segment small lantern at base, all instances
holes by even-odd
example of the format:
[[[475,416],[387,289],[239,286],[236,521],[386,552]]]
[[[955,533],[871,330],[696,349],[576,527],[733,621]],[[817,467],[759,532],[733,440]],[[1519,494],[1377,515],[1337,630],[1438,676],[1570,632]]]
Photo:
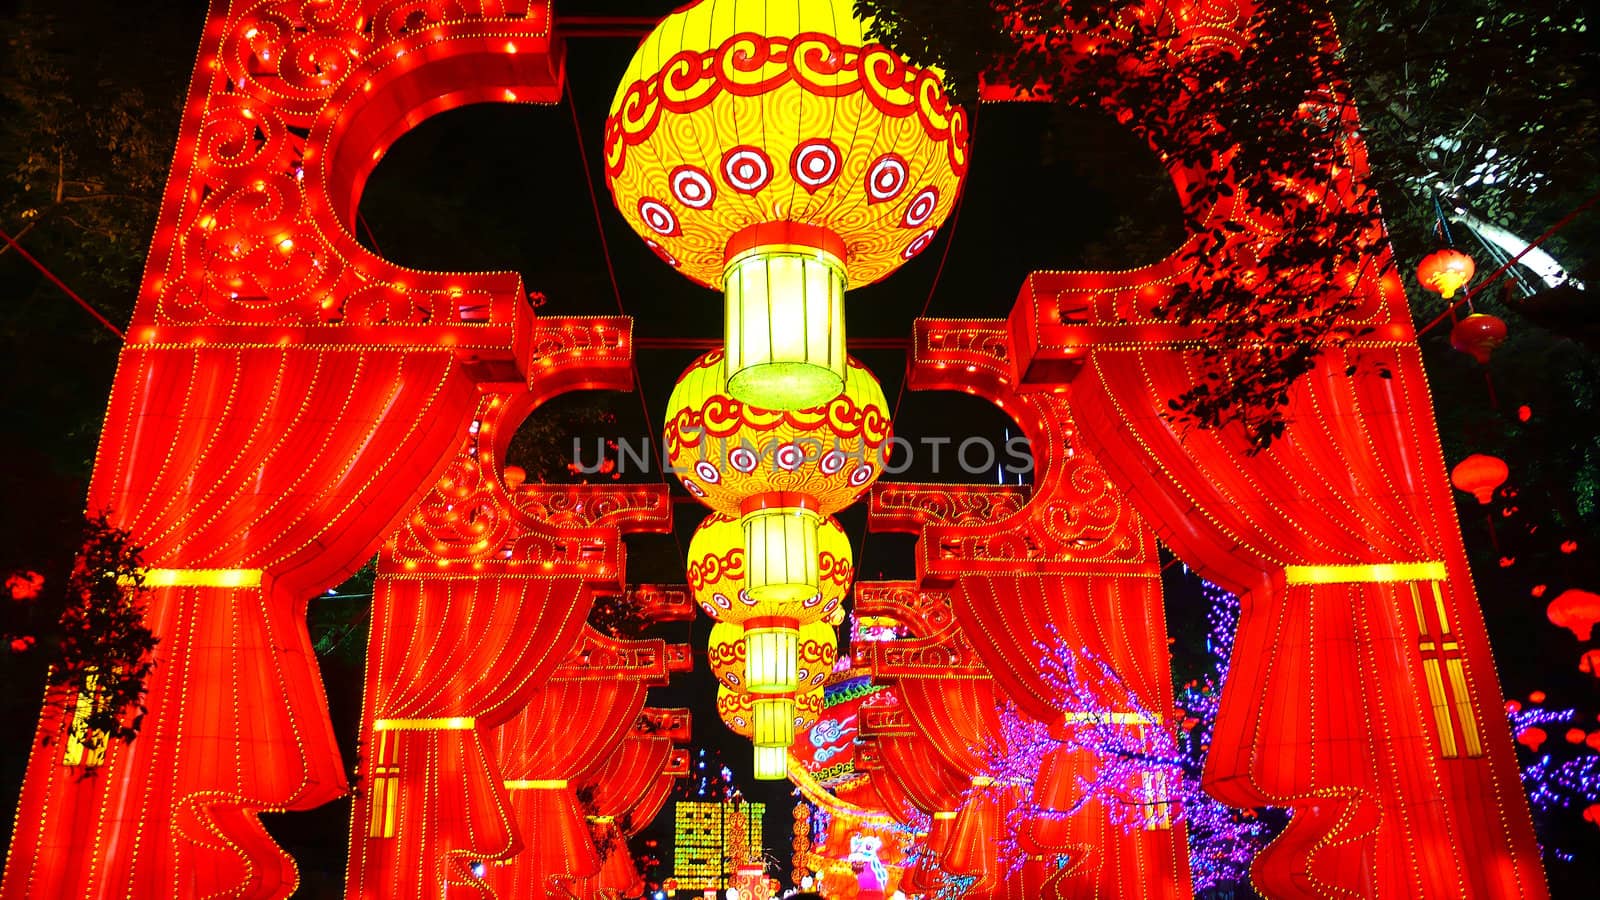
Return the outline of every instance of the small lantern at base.
[[[786,747],[769,747],[756,745],[754,749],[754,777],[758,780],[772,781],[785,779],[787,775],[787,756],[788,752]]]
[[[1503,343],[1507,335],[1507,325],[1497,317],[1473,312],[1458,322],[1451,330],[1451,343],[1454,348],[1470,355],[1480,364],[1487,364],[1493,351]]]
[[[1451,299],[1459,289],[1471,281],[1475,274],[1475,264],[1471,257],[1457,249],[1446,247],[1425,256],[1418,266],[1417,273],[1418,281],[1424,288],[1439,294],[1445,299]]]

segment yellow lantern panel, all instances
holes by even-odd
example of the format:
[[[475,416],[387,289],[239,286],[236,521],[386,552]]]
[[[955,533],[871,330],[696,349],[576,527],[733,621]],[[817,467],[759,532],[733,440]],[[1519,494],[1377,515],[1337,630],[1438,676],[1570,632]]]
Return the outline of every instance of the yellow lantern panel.
[[[688,549],[687,574],[689,586],[698,605],[711,618],[720,622],[740,623],[753,616],[772,615],[792,618],[802,623],[825,621],[837,627],[844,619],[843,602],[853,582],[853,558],[849,538],[837,521],[830,517],[823,519],[817,529],[817,577],[820,591],[797,600],[775,601],[769,599],[758,602],[746,589],[744,530],[739,519],[714,513],[704,519],[691,538]]]
[[[796,729],[795,716],[795,699],[791,696],[757,696],[752,699],[752,741],[757,746],[786,748],[792,743]]]
[[[838,659],[837,636],[834,627],[824,622],[816,622],[800,626],[796,653],[798,690],[803,692],[821,690]],[[708,643],[708,655],[712,673],[722,687],[740,694],[750,692],[745,682],[745,649],[744,630],[739,624],[719,623],[713,626]]]
[[[605,124],[603,149],[608,188],[626,221],[662,259],[702,285],[721,288],[732,239],[743,230],[778,218],[828,230],[849,250],[844,259],[849,286],[873,284],[924,249],[954,206],[968,163],[968,117],[947,99],[938,70],[913,67],[888,48],[868,41],[849,0],[803,0],[795,4],[770,4],[760,0],[702,0],[666,17],[641,44],[620,83]]]
[[[723,351],[713,349],[684,371],[669,398],[664,430],[668,464],[688,491],[714,510],[727,516],[740,516],[748,499],[765,494],[793,493],[810,497],[818,514],[826,516],[855,502],[880,475],[886,462],[891,433],[889,405],[875,376],[855,360],[848,360],[844,391],[824,405],[796,410],[776,410],[743,404],[727,393]]]
[[[758,780],[772,781],[786,779],[787,773],[788,747],[770,747],[755,745],[753,751],[754,777]]]
[[[741,518],[746,547],[746,592],[759,606],[769,602],[794,603],[820,596],[818,533],[820,518],[814,511],[801,507],[777,506],[753,509]]]
[[[744,626],[746,687],[751,693],[764,694],[793,693],[798,687],[798,650],[799,638],[798,623],[787,619],[758,619],[747,620]]]
[[[737,693],[719,685],[717,696],[717,705],[719,716],[728,728],[738,735],[747,739],[754,739],[754,702],[763,696],[745,693]],[[824,691],[819,689],[787,696],[793,703],[793,726],[796,733],[802,733],[810,729],[820,718],[824,709]]]
[[[843,260],[824,250],[789,246],[758,246],[731,260],[724,275],[725,313],[725,347],[729,394],[746,402],[758,402],[775,409],[799,409],[825,403],[843,390],[846,371],[845,334],[843,304],[845,277]]]

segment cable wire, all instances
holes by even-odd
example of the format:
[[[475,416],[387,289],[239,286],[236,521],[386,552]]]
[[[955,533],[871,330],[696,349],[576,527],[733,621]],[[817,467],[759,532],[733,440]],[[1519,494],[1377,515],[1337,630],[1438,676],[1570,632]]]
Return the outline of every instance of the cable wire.
[[[120,339],[126,340],[125,333],[70,288],[59,278],[38,260],[30,254],[7,233],[0,229],[0,238],[24,259],[31,264],[51,282]]]

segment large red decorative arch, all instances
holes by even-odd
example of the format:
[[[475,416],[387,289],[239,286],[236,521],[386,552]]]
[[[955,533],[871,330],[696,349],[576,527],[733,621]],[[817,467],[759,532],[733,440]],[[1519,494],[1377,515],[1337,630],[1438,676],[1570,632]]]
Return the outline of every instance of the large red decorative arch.
[[[306,598],[353,572],[437,478],[479,405],[479,383],[526,384],[572,362],[532,369],[532,318],[517,274],[423,273],[389,263],[362,249],[351,237],[350,217],[366,176],[392,140],[430,115],[469,102],[555,102],[561,91],[561,48],[550,32],[550,4],[517,0],[214,1],[207,19],[149,260],[114,383],[88,501],[143,544],[153,573],[147,620],[162,640],[147,699],[150,711],[139,741],[112,748],[93,778],[83,779],[58,756],[69,723],[53,703],[41,718],[0,897],[285,897],[297,882],[294,866],[260,827],[258,812],[315,807],[347,790],[303,620]]]
[[[1273,897],[1545,897],[1543,877],[1484,628],[1474,595],[1409,311],[1387,244],[1344,271],[1356,302],[1345,322],[1366,332],[1342,348],[1333,346],[1291,392],[1289,433],[1264,453],[1255,454],[1241,428],[1184,431],[1168,420],[1168,402],[1199,382],[1208,328],[1160,320],[1151,311],[1194,271],[1194,260],[1272,237],[1282,224],[1254,218],[1222,248],[1209,244],[1210,226],[1247,205],[1236,184],[1195,216],[1185,244],[1154,265],[1126,272],[1032,274],[1010,315],[1005,376],[1018,392],[1058,396],[1105,473],[1169,546],[1205,577],[1241,595],[1244,610],[1206,775],[1208,790],[1236,806],[1283,805],[1295,810],[1289,829],[1252,866],[1256,888]],[[1246,44],[1253,4],[1202,0],[1150,6],[1150,15],[1166,21],[1179,54]],[[1345,209],[1370,209],[1365,156],[1350,103],[1328,104],[1325,113],[1349,117],[1341,162],[1323,197]],[[1152,146],[1185,199],[1202,180],[1181,147]],[[1124,123],[1153,111],[1112,106],[1107,110]],[[1013,94],[1002,85],[989,91],[997,99]]]

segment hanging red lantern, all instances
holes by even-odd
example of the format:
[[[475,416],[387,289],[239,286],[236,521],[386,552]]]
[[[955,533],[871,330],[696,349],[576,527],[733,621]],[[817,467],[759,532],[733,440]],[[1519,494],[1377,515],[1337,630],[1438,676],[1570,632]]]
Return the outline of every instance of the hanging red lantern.
[[[1484,454],[1471,454],[1454,467],[1451,474],[1451,482],[1457,488],[1475,496],[1480,504],[1487,505],[1491,502],[1495,491],[1506,481],[1509,471],[1505,463],[1497,457]]]
[[[1518,733],[1516,740],[1525,746],[1531,751],[1537,753],[1542,745],[1547,739],[1548,735],[1544,730],[1536,726],[1531,726]]]
[[[1448,247],[1437,250],[1422,259],[1417,270],[1418,281],[1424,288],[1436,292],[1446,299],[1452,298],[1458,290],[1472,280],[1475,274],[1475,264],[1471,257],[1456,249]]]
[[[1547,607],[1547,617],[1552,624],[1571,630],[1578,640],[1587,642],[1591,638],[1592,630],[1596,622],[1600,622],[1600,595],[1585,590],[1569,589],[1557,596]]]
[[[1493,351],[1501,345],[1507,336],[1507,327],[1501,319],[1492,315],[1473,313],[1458,321],[1451,332],[1451,343],[1454,348],[1470,355],[1480,364],[1487,364]]]
[[[1580,671],[1586,673],[1594,675],[1596,678],[1600,678],[1600,650],[1594,649],[1589,649],[1580,658],[1579,667]]]

